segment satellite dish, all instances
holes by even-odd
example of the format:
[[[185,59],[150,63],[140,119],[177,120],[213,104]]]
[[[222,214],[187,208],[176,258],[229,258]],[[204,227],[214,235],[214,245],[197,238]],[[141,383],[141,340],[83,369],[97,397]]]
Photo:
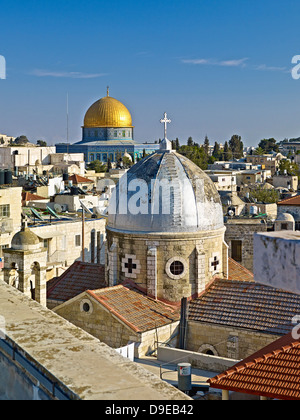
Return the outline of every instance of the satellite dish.
[[[60,204],[56,203],[55,202],[54,207],[55,212],[60,213],[62,212],[62,208]]]
[[[235,216],[233,215],[235,214],[233,210],[229,210],[228,213],[229,216],[231,217]]]

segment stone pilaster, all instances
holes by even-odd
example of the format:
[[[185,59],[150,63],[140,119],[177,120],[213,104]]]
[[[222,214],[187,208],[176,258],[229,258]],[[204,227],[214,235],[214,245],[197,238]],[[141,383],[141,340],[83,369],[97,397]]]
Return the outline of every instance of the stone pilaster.
[[[148,247],[147,258],[147,294],[157,299],[157,248],[155,247]]]

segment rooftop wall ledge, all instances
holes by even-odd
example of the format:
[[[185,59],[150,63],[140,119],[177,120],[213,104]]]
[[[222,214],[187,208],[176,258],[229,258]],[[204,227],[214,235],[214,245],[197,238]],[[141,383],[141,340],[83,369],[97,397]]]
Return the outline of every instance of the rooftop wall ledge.
[[[254,275],[255,282],[295,293],[300,294],[300,232],[290,231],[276,231],[278,232],[260,233],[254,234],[254,253],[253,257]]]

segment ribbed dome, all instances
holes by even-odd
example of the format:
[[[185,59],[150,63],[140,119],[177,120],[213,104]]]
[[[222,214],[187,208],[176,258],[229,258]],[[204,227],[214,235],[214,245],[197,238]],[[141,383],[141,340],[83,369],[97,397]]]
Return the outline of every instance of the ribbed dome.
[[[136,232],[195,232],[220,229],[224,227],[222,206],[220,197],[212,181],[199,167],[183,156],[174,152],[167,152],[163,150],[144,159],[136,164],[122,177],[114,191],[108,211],[108,228],[125,231]]]
[[[132,127],[132,118],[130,113],[126,107],[119,101],[111,97],[107,96],[99,100],[92,105],[87,112],[85,116],[84,123],[84,127],[88,128],[101,127]]]
[[[11,245],[12,249],[19,250],[27,250],[38,249],[41,245],[40,246],[40,241],[36,234],[32,232],[29,228],[26,227],[22,229],[22,230],[15,234],[12,240],[12,244]]]

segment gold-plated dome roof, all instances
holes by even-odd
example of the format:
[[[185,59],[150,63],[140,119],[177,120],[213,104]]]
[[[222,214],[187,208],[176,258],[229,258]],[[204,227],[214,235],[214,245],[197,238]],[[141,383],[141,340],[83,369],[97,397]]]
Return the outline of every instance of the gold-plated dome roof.
[[[84,127],[88,128],[99,127],[132,127],[132,118],[130,113],[126,107],[119,101],[111,97],[107,93],[107,96],[99,100],[92,105],[87,112],[85,116],[84,123]]]

